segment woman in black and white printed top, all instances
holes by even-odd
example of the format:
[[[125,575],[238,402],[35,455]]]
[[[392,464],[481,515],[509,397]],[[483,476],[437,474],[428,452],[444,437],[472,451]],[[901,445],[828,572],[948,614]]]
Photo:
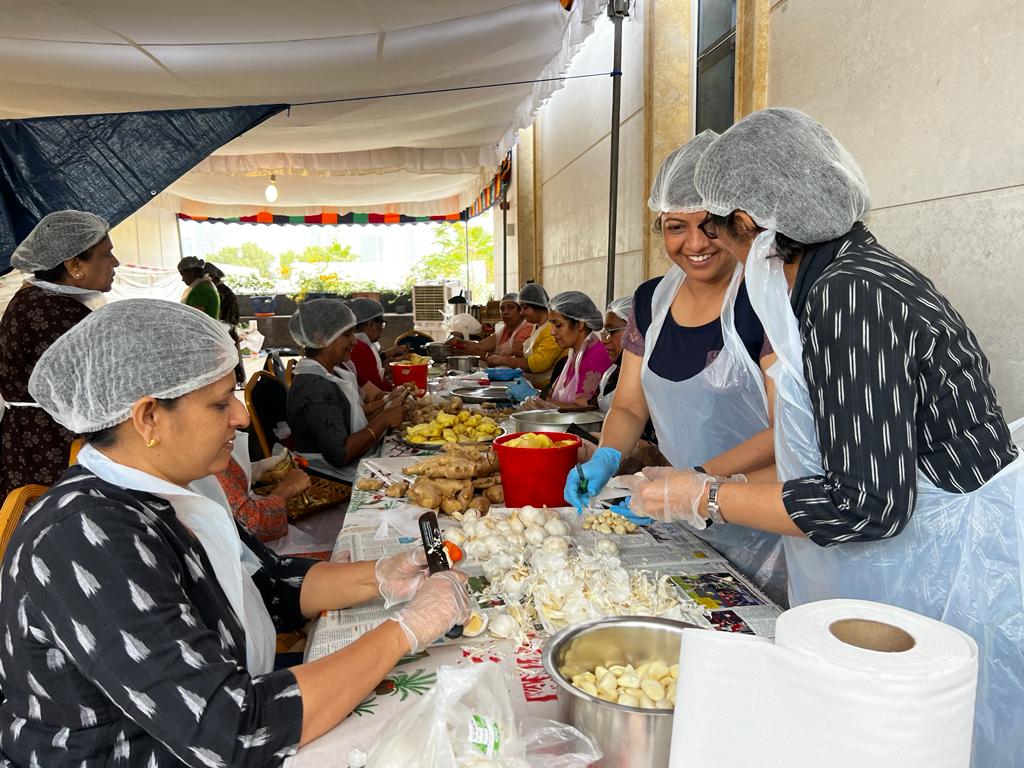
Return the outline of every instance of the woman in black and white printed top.
[[[767,109],[741,120],[710,145],[698,165],[695,181],[709,214],[701,228],[746,263],[747,291],[777,358],[768,371],[774,383],[775,472],[754,473],[746,484],[690,473],[657,470],[652,480],[638,483],[633,497],[647,515],[686,519],[696,526],[736,524],[784,534],[791,604],[844,596],[895,604],[956,626],[976,638],[981,656],[973,746],[975,767],[1012,768],[1024,753],[1024,614],[1021,554],[1024,550],[1024,460],[1015,446],[990,382],[988,361],[963,319],[928,279],[880,245],[862,222],[870,207],[866,185],[854,161],[824,127],[797,110]]]
[[[342,720],[407,652],[424,646],[467,617],[470,603],[461,573],[426,575],[423,553],[411,549],[377,561],[340,564],[276,556],[232,519],[214,474],[227,468],[236,428],[245,428],[248,415],[234,395],[235,348],[222,325],[190,307],[163,301],[127,300],[99,309],[57,340],[38,361],[28,387],[37,401],[65,428],[88,437],[78,461],[21,521],[6,550],[0,577],[0,682],[5,700],[0,707],[0,766],[268,766],[274,766]],[[310,664],[274,671],[275,630],[294,629],[321,611],[351,606],[383,596],[386,604],[410,602],[348,647]]]

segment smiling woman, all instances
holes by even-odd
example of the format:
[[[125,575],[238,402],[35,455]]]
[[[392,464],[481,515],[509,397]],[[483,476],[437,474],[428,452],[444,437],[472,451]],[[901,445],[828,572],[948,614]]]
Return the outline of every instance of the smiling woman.
[[[233,391],[234,345],[221,324],[192,308],[170,302],[128,299],[96,311],[55,342],[40,358],[28,387],[39,403],[65,428],[87,438],[78,460],[21,521],[4,554],[0,629],[8,639],[0,649],[0,728],[5,733],[0,763],[19,765],[87,764],[124,754],[151,765],[279,765],[286,756],[339,722],[373,689],[404,653],[422,647],[468,617],[470,599],[455,571],[427,577],[423,552],[404,551],[382,560],[340,564],[277,556],[233,520],[214,474],[228,467],[236,430],[249,422]],[[345,608],[383,596],[387,604],[411,602],[344,650],[309,665],[274,671],[275,632],[295,629],[324,610]]]

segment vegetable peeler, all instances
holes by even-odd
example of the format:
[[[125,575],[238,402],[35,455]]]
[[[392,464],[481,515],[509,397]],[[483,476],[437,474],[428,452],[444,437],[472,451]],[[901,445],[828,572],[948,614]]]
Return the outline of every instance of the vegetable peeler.
[[[427,512],[420,516],[418,524],[430,574],[450,570],[449,562],[445,553],[444,544],[435,512]],[[453,639],[461,637],[463,633],[463,625],[455,625],[445,634],[448,638]]]

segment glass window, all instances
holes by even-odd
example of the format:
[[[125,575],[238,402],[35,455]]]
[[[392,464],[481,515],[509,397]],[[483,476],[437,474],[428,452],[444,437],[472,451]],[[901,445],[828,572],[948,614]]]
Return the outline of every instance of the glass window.
[[[700,0],[698,10],[698,52],[696,64],[696,133],[708,129],[723,132],[733,123],[734,105],[736,0]]]

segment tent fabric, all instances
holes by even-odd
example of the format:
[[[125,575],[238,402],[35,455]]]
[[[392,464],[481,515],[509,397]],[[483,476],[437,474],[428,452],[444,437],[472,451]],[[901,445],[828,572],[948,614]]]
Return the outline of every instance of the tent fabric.
[[[602,13],[603,0],[575,0],[568,12],[558,0],[388,0],[355,0],[342,4],[326,0],[292,0],[285,13],[277,0],[181,0],[171,5],[112,0],[90,0],[87,14],[66,4],[48,3],[43,14],[31,3],[13,3],[4,12],[4,45],[0,47],[0,117],[25,117],[82,112],[170,109],[270,102],[297,103],[560,77]],[[316,206],[413,215],[443,215],[468,207],[490,180],[520,130],[562,83],[551,80],[504,87],[292,107],[217,150],[212,158],[168,189],[210,216],[254,215],[267,207],[262,194],[270,173],[276,173],[280,196],[271,213],[293,214]],[[186,206],[182,212],[205,215]]]
[[[101,114],[0,121],[0,274],[8,270],[12,251],[44,215],[56,210],[77,209],[99,214],[113,226],[135,212],[212,151],[287,107],[281,104],[210,109]]]

